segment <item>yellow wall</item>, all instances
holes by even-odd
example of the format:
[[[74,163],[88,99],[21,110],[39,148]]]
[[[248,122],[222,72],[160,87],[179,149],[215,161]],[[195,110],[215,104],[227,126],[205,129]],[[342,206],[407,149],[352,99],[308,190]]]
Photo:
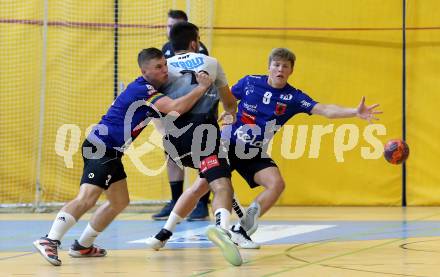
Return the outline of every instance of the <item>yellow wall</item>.
[[[35,25],[15,24],[0,24],[0,72],[0,145],[1,149],[0,160],[0,176],[2,180],[0,187],[0,203],[15,203],[19,202],[28,203],[33,201],[35,192],[37,146],[39,110],[38,106],[41,88],[41,28]],[[43,15],[41,7],[43,1],[22,1],[23,6],[20,10],[12,9],[13,4],[6,1],[0,1],[0,19],[42,19]]]
[[[401,137],[401,80],[401,33],[397,31],[281,31],[218,30],[214,33],[212,53],[221,60],[232,84],[246,74],[267,74],[267,56],[273,47],[286,47],[292,49],[298,58],[290,83],[303,90],[315,99],[323,103],[335,103],[347,106],[354,106],[358,104],[361,96],[365,95],[369,104],[380,103],[381,109],[385,111],[379,123],[386,125],[387,135],[379,137],[384,142],[387,138]],[[278,204],[313,205],[400,205],[400,167],[388,165],[383,159],[365,160],[361,158],[360,147],[369,145],[362,137],[362,132],[367,124],[357,119],[336,120],[332,121],[315,116],[297,116],[287,124],[310,126],[305,156],[294,160],[285,159],[279,154],[282,133],[277,135],[273,146],[274,156],[286,181],[286,189]],[[396,27],[401,26],[400,1],[323,1],[310,2],[298,1],[277,1],[275,5],[266,1],[217,1],[215,26],[276,27],[308,27],[363,28]],[[314,124],[323,125],[334,124],[334,130],[346,123],[356,124],[361,132],[359,143],[353,150],[346,152],[344,162],[338,164],[333,153],[335,131],[323,137],[319,158],[315,159],[307,157],[310,146],[310,133]],[[249,195],[247,185],[237,176],[233,181],[242,202],[249,202],[255,194]],[[241,16],[244,10],[247,16]],[[293,134],[296,138],[296,128]]]
[[[0,144],[2,148],[0,175],[5,182],[0,186],[0,203],[33,202],[35,193],[35,187],[42,73],[46,73],[45,109],[44,114],[42,166],[43,202],[66,201],[76,194],[82,169],[82,160],[79,152],[73,156],[73,168],[66,168],[63,158],[54,153],[57,129],[64,124],[77,124],[80,131],[80,140],[84,140],[86,128],[99,120],[113,100],[113,29],[107,26],[113,22],[113,3],[108,1],[49,2],[49,22],[94,22],[102,25],[95,27],[48,26],[47,71],[41,72],[42,52],[42,26],[33,24],[0,24],[0,50],[3,56],[0,60]],[[219,59],[226,72],[231,86],[246,74],[267,74],[267,56],[273,47],[289,47],[298,57],[291,83],[322,103],[335,103],[346,106],[356,106],[363,95],[367,97],[367,104],[380,103],[384,112],[379,123],[385,126],[387,134],[377,137],[383,142],[391,138],[400,138],[402,133],[401,30],[260,30],[216,29],[213,33],[210,53]],[[273,156],[286,180],[286,189],[278,204],[287,205],[401,205],[401,167],[388,164],[382,158],[369,160],[361,158],[361,147],[371,146],[362,135],[368,124],[357,119],[329,120],[315,116],[298,115],[287,123],[292,126],[280,131],[273,143]],[[411,154],[408,164],[408,203],[412,205],[440,204],[439,179],[436,175],[439,153],[436,141],[440,134],[435,120],[438,96],[439,80],[437,73],[439,67],[439,30],[408,31],[408,138]],[[382,1],[376,0],[353,1],[349,0],[279,1],[215,1],[213,26],[223,27],[399,28],[401,24],[401,0]],[[126,85],[139,74],[135,57],[140,49],[152,46],[160,47],[166,39],[164,29],[139,29],[121,28],[119,36],[119,79]],[[120,24],[165,24],[167,11],[172,3],[185,10],[186,1],[151,1],[120,1]],[[146,178],[126,156],[125,163],[132,199],[167,199],[169,192],[166,174]],[[440,6],[435,0],[408,1],[408,26],[440,26],[436,12]],[[0,18],[43,20],[42,1],[1,1],[0,6]],[[336,129],[344,128],[345,124],[352,124],[361,132],[355,148],[344,153],[344,162],[337,162],[334,153]],[[297,159],[286,159],[280,151],[283,136],[292,137],[291,148],[295,149],[298,126],[308,129],[305,154]],[[333,131],[322,138],[318,158],[310,158],[312,126],[328,126],[333,123]],[[241,178],[234,175],[233,182],[242,203],[248,204],[259,190],[251,192]],[[160,167],[164,161],[161,149],[156,149],[141,160],[152,169]],[[203,23],[200,1],[192,0],[192,5],[200,9],[193,12],[191,20],[199,25]],[[136,142],[136,147],[147,140],[153,129],[148,128]]]
[[[440,131],[438,120],[438,106],[440,102],[440,94],[439,90],[440,84],[439,72],[440,64],[440,30],[422,30],[418,31],[408,31],[407,43],[408,47],[407,82],[408,86],[407,95],[407,140],[411,148],[410,158],[407,163],[408,205],[440,205],[440,182],[438,172],[440,161],[440,149],[439,145]],[[408,26],[440,26],[440,20],[437,12],[440,8],[440,3],[436,1],[411,1],[408,5]]]

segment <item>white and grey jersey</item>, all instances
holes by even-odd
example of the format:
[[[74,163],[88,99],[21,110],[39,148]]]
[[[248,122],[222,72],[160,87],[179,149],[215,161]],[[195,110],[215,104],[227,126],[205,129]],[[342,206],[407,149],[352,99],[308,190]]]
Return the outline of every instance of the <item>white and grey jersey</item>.
[[[218,88],[223,87],[228,85],[226,77],[222,68],[216,59],[199,53],[187,53],[183,54],[179,54],[168,59],[168,65],[169,81],[162,90],[163,93],[174,99],[180,97],[189,93],[197,84],[194,73],[197,72],[203,71],[207,72],[214,81],[214,85],[205,93],[188,113],[193,114],[213,114],[217,112],[217,106],[219,99],[219,92]]]
[[[193,72],[184,73],[172,82],[164,86],[161,90],[162,93],[173,99],[181,97],[187,94],[193,90],[198,84],[197,84],[195,76]],[[214,116],[214,114],[217,110],[216,106],[219,101],[219,94],[217,86],[211,86],[206,93],[202,96],[188,113],[191,114],[210,114]]]

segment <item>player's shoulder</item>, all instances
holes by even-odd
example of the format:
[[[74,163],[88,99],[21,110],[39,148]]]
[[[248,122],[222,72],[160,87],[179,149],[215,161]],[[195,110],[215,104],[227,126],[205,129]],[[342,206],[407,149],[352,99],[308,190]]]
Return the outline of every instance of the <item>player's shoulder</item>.
[[[266,75],[245,75],[241,80],[246,82],[250,84],[257,84],[261,83],[263,84],[267,82],[267,80]]]
[[[292,86],[291,87],[290,83],[288,89],[286,86],[286,95],[292,95],[294,100],[295,98],[296,100],[297,101],[302,101],[302,100],[310,98],[310,96],[305,92],[300,89],[297,88]]]
[[[196,57],[202,58],[203,60],[207,62],[216,63],[216,64],[220,62],[218,60],[217,58],[210,56],[205,55],[207,54],[201,53],[191,53]]]
[[[144,93],[146,92],[149,95],[151,95],[158,91],[156,89],[156,88],[141,76],[140,76],[137,78],[131,83],[127,86],[127,90]]]
[[[164,57],[168,59],[169,58],[173,56],[174,56],[174,52],[171,44],[169,41],[165,43],[162,47],[162,51],[164,55]]]
[[[267,75],[260,75],[250,74],[252,75],[247,75],[243,78],[247,78],[255,80],[264,80]]]

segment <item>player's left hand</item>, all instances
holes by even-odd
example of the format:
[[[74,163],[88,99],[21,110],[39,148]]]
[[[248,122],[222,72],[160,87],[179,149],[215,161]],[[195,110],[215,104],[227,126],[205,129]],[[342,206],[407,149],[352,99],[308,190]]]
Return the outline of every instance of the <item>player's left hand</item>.
[[[224,111],[220,116],[218,120],[218,122],[222,122],[222,126],[227,125],[232,125],[236,120],[236,114],[234,113],[232,114],[228,112]]]
[[[375,116],[376,114],[380,114],[383,112],[381,111],[374,110],[380,105],[378,104],[374,104],[370,106],[366,106],[365,103],[365,96],[363,96],[359,105],[358,105],[356,113],[359,118],[366,120],[370,123],[372,123],[372,120],[380,120],[376,117]]]

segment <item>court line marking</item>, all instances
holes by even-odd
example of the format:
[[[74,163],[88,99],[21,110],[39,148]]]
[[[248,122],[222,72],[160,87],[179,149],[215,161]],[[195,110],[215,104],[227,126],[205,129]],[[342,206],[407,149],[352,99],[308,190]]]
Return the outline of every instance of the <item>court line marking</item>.
[[[4,257],[0,258],[0,261],[2,261],[6,260],[20,257],[34,254],[37,252],[27,252],[29,253],[19,254],[17,255]]]
[[[335,227],[337,225],[321,224],[306,225],[304,224],[273,224],[269,225],[261,225],[255,234],[254,241],[260,243],[264,243],[280,239],[298,235],[304,234]],[[206,230],[206,226],[202,227],[189,229],[175,233],[166,244],[194,244],[207,243],[212,244],[207,238],[203,237],[205,239],[200,241],[200,236],[204,236]],[[146,243],[147,238],[129,241],[127,243]]]
[[[282,253],[274,254],[251,260],[245,262],[242,264],[248,264],[253,263],[257,261],[264,260],[277,256],[283,255],[287,255],[292,250],[296,251],[311,248],[332,242],[336,242],[340,241],[347,240],[347,238],[354,238],[359,236],[366,235],[390,228],[394,228],[397,224],[401,227],[402,221],[399,221],[398,223],[390,224],[390,226],[383,227],[379,228],[375,228],[368,232],[364,232],[356,233],[346,237],[339,237],[322,241],[313,241],[288,248]],[[299,267],[295,267],[281,271],[276,272],[267,274],[262,276],[271,276],[300,268],[301,268],[320,263],[320,262],[335,259],[343,256],[352,255],[361,252],[365,251],[385,245],[396,241],[400,241],[405,239],[397,239],[390,242],[384,243],[374,246],[372,246],[345,253],[324,259],[313,262],[310,264],[303,265]],[[225,269],[232,267],[233,266],[225,267],[218,268],[195,274],[189,276],[202,276]],[[422,221],[426,219],[440,215],[440,212],[438,212],[433,214],[410,220],[403,220],[405,222],[413,222]]]

